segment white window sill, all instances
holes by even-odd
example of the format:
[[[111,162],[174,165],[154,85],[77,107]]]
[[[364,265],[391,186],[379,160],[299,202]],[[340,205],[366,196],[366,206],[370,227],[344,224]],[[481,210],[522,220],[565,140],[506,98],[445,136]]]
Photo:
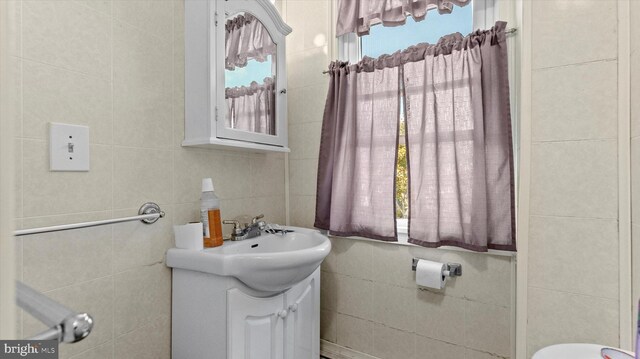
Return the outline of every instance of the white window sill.
[[[357,236],[341,237],[342,236],[328,235],[331,237],[349,239],[372,242],[375,243],[382,243],[390,245],[400,245],[421,248],[436,250],[455,251],[459,251],[471,253],[495,255],[497,256],[516,257],[516,252],[497,250],[489,249],[488,252],[477,252],[453,246],[443,246],[436,248],[429,248],[416,245],[408,242],[408,219],[398,219],[397,224],[398,242],[391,242],[371,239]]]

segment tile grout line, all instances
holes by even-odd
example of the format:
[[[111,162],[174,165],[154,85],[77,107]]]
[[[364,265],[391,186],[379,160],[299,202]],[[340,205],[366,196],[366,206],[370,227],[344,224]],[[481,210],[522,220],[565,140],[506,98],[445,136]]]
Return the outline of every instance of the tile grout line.
[[[587,220],[609,221],[617,221],[617,218],[601,217],[591,217],[573,216],[563,215],[543,214],[530,214],[530,217],[548,218],[563,219]]]
[[[57,70],[69,72],[78,75],[106,82],[109,81],[110,75],[102,76],[90,73],[77,70],[54,64],[44,61],[30,58],[21,56],[13,56],[23,61],[45,66],[53,68]]]
[[[466,343],[466,338],[463,339],[464,344],[459,344],[441,339],[425,335],[418,333],[415,329],[414,331],[406,330],[387,325],[388,324],[368,319],[367,319],[340,312],[334,311],[337,314],[354,319],[363,321],[371,323],[373,328],[377,325],[407,334],[411,334],[413,336],[451,345],[465,349],[489,354],[496,356],[500,358],[508,358],[501,355],[493,352],[482,349],[476,348],[471,346]],[[332,343],[339,345],[336,337],[336,342]],[[373,355],[368,353],[364,354]],[[466,315],[465,320],[466,322]],[[337,326],[336,331],[337,333]]]
[[[24,50],[24,38],[23,34],[24,30],[24,22],[23,17],[24,13],[24,9],[22,0],[19,0],[20,14],[20,56],[21,58],[19,63],[20,93],[20,136],[24,136],[24,68],[22,59]],[[20,158],[21,174],[20,179],[21,183],[20,187],[21,197],[21,211],[20,215],[24,217],[24,174],[25,170],[24,165],[24,142],[21,138],[20,143]],[[20,257],[21,255],[20,272],[19,277],[21,281],[24,281],[24,240],[20,238]],[[21,338],[24,337],[24,310],[20,310],[20,332]],[[21,222],[21,227],[25,227],[22,221]]]
[[[172,94],[171,104],[172,108],[172,116],[171,120],[172,136],[171,146],[172,150],[171,155],[172,169],[171,176],[171,189],[172,187],[171,200],[173,205],[176,201],[176,186],[175,182],[176,164],[176,154],[178,151],[175,146],[176,142],[176,88],[176,43],[176,26],[175,22],[176,16],[176,9],[177,3],[175,0],[171,0],[171,24],[172,22],[171,31],[171,46],[172,50],[171,52],[172,74],[171,78]]]
[[[572,67],[590,65],[588,64],[593,64],[611,62],[618,62],[618,57],[613,58],[608,58],[592,60],[580,62],[566,64],[551,66],[537,67],[539,68],[532,67],[532,72],[551,70],[555,69]]]
[[[167,42],[167,43],[171,40],[166,40],[163,36],[156,34],[144,28],[134,24],[126,20],[120,18],[114,15],[112,15],[112,19],[116,22],[133,28],[137,30],[145,35],[153,37],[163,42]],[[172,17],[174,16],[173,7],[172,5]],[[173,31],[173,27],[172,25],[172,29]]]
[[[617,303],[619,299],[615,298],[611,298],[599,296],[589,295],[590,294],[579,293],[554,289],[537,286],[533,285],[529,285],[530,288],[533,288],[549,292],[553,292],[557,293],[566,294],[583,297],[589,298],[602,299],[600,300],[612,301]]]
[[[548,140],[533,140],[531,141],[532,145],[546,144],[565,143],[569,143],[592,142],[617,142],[618,138],[616,137],[612,137],[610,138],[602,138],[580,139],[570,139]]]
[[[113,1],[110,1],[111,9],[111,13],[109,18],[110,22],[110,81],[111,103],[111,142],[110,149],[112,162],[111,163],[111,216],[113,216],[115,209],[115,164],[116,160],[115,147],[115,105],[114,76],[114,36]],[[111,226],[111,255],[112,253],[111,263],[112,291],[111,296],[112,302],[111,325],[111,333],[113,350],[111,354],[115,359],[116,339],[115,325],[116,311],[116,296],[115,265],[114,261],[115,251],[113,226]]]

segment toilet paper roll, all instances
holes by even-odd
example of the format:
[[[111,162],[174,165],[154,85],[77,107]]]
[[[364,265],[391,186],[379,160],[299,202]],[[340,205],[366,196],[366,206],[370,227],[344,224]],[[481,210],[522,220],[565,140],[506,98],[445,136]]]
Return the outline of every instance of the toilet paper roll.
[[[174,230],[175,244],[177,248],[197,250],[203,250],[203,239],[202,235],[203,231],[203,227],[202,223],[198,222],[199,223],[191,223],[183,225],[173,225]]]
[[[447,276],[445,274],[446,264],[442,263],[425,260],[420,259],[418,262],[416,268],[416,284],[425,287],[436,289],[443,289],[446,283]]]

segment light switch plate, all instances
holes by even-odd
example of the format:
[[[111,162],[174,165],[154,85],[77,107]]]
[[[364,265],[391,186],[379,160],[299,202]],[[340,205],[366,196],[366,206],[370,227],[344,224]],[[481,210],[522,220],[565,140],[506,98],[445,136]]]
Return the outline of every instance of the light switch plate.
[[[85,126],[54,123],[50,123],[49,129],[50,137],[50,171],[89,171],[90,166],[89,137],[89,127]]]

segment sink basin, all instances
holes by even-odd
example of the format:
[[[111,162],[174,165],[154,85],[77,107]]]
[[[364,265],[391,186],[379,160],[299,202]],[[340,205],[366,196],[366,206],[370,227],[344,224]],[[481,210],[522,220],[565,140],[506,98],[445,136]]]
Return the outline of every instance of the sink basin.
[[[222,246],[199,251],[173,248],[167,251],[166,264],[170,267],[191,270],[223,276],[233,276],[248,286],[259,291],[278,292],[286,290],[310,275],[315,271],[331,250],[331,244],[328,238],[317,230],[295,227],[285,227],[293,232],[283,234],[264,234],[255,238],[234,242],[225,242]]]

